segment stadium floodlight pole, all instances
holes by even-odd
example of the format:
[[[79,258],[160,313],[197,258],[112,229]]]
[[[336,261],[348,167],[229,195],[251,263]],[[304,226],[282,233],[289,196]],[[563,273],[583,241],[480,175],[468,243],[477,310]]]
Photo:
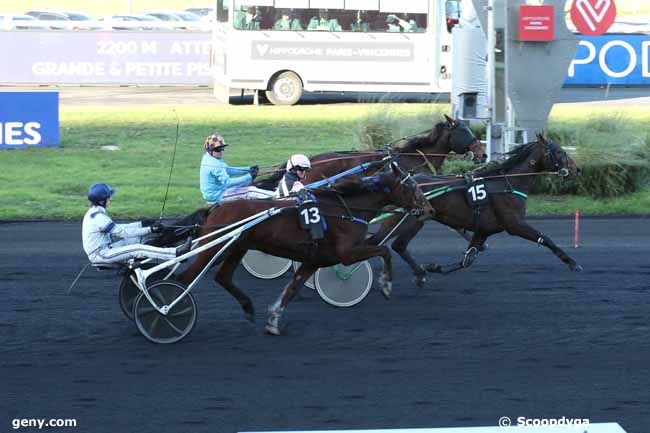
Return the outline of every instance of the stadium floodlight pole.
[[[494,0],[488,0],[487,11],[487,63],[488,75],[487,98],[488,119],[487,130],[487,143],[486,148],[487,160],[490,161],[492,157],[493,147],[492,131],[495,120],[495,56],[496,40],[494,16]]]

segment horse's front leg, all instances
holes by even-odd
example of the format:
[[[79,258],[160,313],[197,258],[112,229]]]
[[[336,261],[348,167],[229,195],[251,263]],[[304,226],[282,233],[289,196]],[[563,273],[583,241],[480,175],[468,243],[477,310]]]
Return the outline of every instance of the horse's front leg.
[[[337,255],[342,264],[348,266],[361,261],[374,257],[383,257],[384,268],[379,278],[379,282],[381,289],[383,295],[388,299],[392,292],[392,264],[390,252],[388,248],[382,245],[369,245],[363,244],[359,246],[351,248],[337,248]]]
[[[248,250],[235,250],[227,257],[219,271],[215,274],[214,278],[215,282],[219,284],[227,290],[239,303],[245,314],[246,319],[253,323],[255,319],[255,313],[252,300],[234,284],[233,279],[234,272]]]
[[[279,297],[273,304],[269,306],[268,313],[269,313],[265,329],[269,334],[278,336],[281,335],[280,322],[282,315],[289,303],[295,296],[302,287],[309,277],[311,277],[318,268],[313,265],[302,263],[298,270],[295,273],[293,278],[283,290]]]
[[[457,229],[451,228],[449,229],[454,231],[460,236],[469,242],[471,242],[473,238],[473,234],[474,233],[469,230],[465,229]],[[478,247],[479,252],[482,252],[488,248],[488,244],[484,242],[481,246]]]
[[[426,282],[426,272],[424,266],[417,263],[408,250],[408,245],[419,232],[422,228],[425,222],[418,221],[414,218],[410,218],[409,221],[405,222],[398,235],[391,246],[394,251],[397,252],[404,261],[409,264],[414,274],[415,282],[418,287],[422,287]]]
[[[568,266],[571,271],[582,271],[583,268],[578,264],[551,240],[551,239],[529,225],[524,221],[516,221],[516,222],[506,225],[506,230],[509,234],[518,236],[544,246],[549,249]]]

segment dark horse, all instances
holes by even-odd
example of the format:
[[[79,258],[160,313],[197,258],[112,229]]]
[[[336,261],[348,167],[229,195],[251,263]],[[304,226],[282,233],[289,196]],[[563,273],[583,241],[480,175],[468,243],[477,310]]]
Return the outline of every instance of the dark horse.
[[[509,158],[502,162],[489,165],[482,169],[469,173],[461,179],[420,175],[416,177],[435,212],[433,219],[455,229],[466,229],[475,232],[461,262],[446,269],[436,264],[427,265],[424,269],[433,272],[449,272],[470,266],[481,247],[489,236],[503,231],[537,243],[548,248],[574,271],[583,269],[547,236],[532,227],[525,221],[527,196],[534,182],[535,176],[547,172],[569,178],[577,176],[580,172],[575,163],[559,145],[538,135],[538,141],[517,147],[508,154]],[[423,226],[423,221],[409,217],[392,235],[397,237],[391,247],[414,267],[419,267],[408,251],[407,246]],[[399,217],[391,217],[383,222],[379,232],[368,239],[368,243],[376,244],[382,241],[399,221]]]
[[[203,209],[196,212],[205,227],[201,229],[202,235],[210,232],[213,225],[227,225],[272,208],[282,208],[286,210],[245,231],[215,263],[223,262],[221,269],[215,274],[215,280],[237,299],[248,318],[253,319],[254,311],[252,300],[233,283],[233,273],[248,250],[252,249],[302,262],[300,267],[275,303],[270,308],[266,329],[270,334],[280,335],[279,322],[284,310],[302,285],[318,268],[331,266],[341,263],[348,265],[373,257],[383,257],[384,267],[379,284],[391,286],[392,278],[391,256],[387,247],[367,245],[364,241],[368,227],[367,222],[380,213],[383,207],[390,204],[410,209],[420,209],[430,216],[431,208],[413,178],[403,173],[395,163],[390,163],[391,170],[361,179],[359,183],[347,182],[339,187],[314,191],[320,214],[326,223],[327,228],[322,239],[314,240],[309,232],[301,228],[299,211],[294,200],[240,200],[226,203],[210,210]],[[197,255],[196,259],[180,277],[180,281],[187,284],[203,270],[221,246],[216,246]]]
[[[431,173],[431,168],[438,172],[442,166],[446,157],[452,152],[460,155],[464,155],[471,151],[477,163],[483,155],[480,142],[466,125],[445,115],[445,121],[436,124],[429,133],[417,135],[400,140],[391,146],[389,150],[392,155],[397,157],[401,168],[414,173]],[[304,184],[321,180],[357,166],[363,163],[381,160],[386,154],[381,151],[351,151],[347,152],[329,152],[310,157],[312,168],[307,172]],[[265,189],[274,190],[285,173],[285,167],[278,166],[274,172],[266,176],[261,176],[253,183],[258,187]]]

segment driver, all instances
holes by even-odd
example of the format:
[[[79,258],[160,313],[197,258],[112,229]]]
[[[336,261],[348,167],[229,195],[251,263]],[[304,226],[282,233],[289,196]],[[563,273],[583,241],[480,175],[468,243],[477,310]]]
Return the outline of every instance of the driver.
[[[302,182],[305,179],[307,171],[311,169],[311,164],[308,158],[302,154],[294,154],[288,159],[286,166],[286,172],[279,184],[274,194],[275,198],[284,198],[305,188]]]
[[[106,209],[111,203],[115,189],[104,183],[94,183],[88,190],[88,200],[92,203],[83,219],[82,232],[83,247],[91,263],[95,264],[114,263],[124,262],[132,258],[138,259],[149,258],[163,260],[170,260],[191,250],[191,237],[179,248],[160,248],[141,244],[142,237],[148,234],[161,232],[164,227],[160,222],[145,221],[128,224],[116,224],[107,213]]]
[[[204,199],[210,206],[222,202],[240,199],[265,199],[273,197],[273,192],[255,187],[250,185],[257,175],[259,170],[257,165],[246,167],[232,167],[223,161],[224,150],[227,145],[223,137],[216,134],[207,137],[204,143],[205,153],[201,161],[200,172],[200,189]]]

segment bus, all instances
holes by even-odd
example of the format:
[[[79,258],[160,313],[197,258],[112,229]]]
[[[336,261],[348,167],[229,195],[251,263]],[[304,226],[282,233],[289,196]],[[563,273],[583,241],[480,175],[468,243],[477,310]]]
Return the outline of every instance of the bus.
[[[442,0],[217,0],[216,4],[211,62],[214,73],[214,95],[221,101],[228,102],[232,90],[263,91],[270,102],[276,105],[291,105],[297,103],[304,91],[369,92],[425,92],[434,93],[451,92],[451,27],[446,12],[454,2]]]

